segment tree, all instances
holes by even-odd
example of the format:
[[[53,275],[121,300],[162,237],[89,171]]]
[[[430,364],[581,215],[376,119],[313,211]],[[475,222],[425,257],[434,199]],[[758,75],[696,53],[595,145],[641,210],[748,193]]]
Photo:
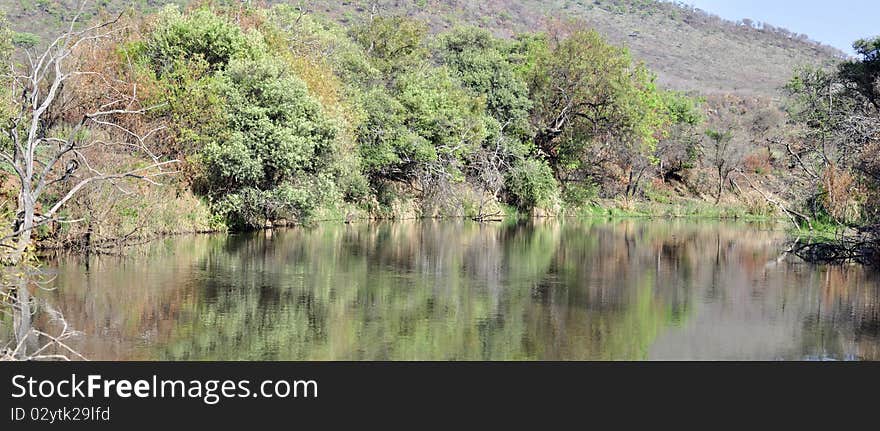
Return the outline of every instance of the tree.
[[[791,163],[808,193],[804,203],[809,209],[813,218],[833,221],[843,228],[838,240],[829,244],[809,242],[797,244],[794,248],[796,254],[813,261],[837,261],[853,260],[865,263],[880,262],[880,190],[880,104],[880,39],[858,41],[853,45],[860,57],[840,64],[836,71],[807,68],[800,70],[787,85],[789,118],[799,127],[798,140],[786,146]]]
[[[723,187],[732,172],[736,170],[738,166],[739,159],[741,155],[740,149],[734,143],[734,134],[732,130],[720,130],[708,129],[705,133],[709,140],[709,144],[704,152],[711,165],[715,170],[718,177],[718,184],[715,204],[719,203],[722,195]]]
[[[304,82],[290,74],[283,63],[268,57],[257,60],[234,60],[218,76],[218,91],[225,100],[227,130],[208,144],[200,152],[200,160],[205,170],[204,188],[219,214],[223,215],[232,227],[243,228],[262,227],[266,222],[284,218],[307,219],[320,201],[322,192],[328,189],[327,178],[322,175],[331,160],[337,128],[323,113],[319,104],[310,96]]]
[[[782,114],[778,108],[771,106],[767,106],[755,110],[747,119],[747,127],[755,145],[758,146],[763,145],[767,151],[767,159],[772,164],[773,160],[772,145],[776,140],[773,132],[779,128],[783,122]]]
[[[534,141],[539,150],[546,155],[558,178],[562,178],[566,170],[577,170],[583,167],[597,166],[595,153],[591,156],[589,151],[594,145],[606,146],[598,150],[599,158],[610,157],[621,164],[622,169],[629,171],[633,166],[627,162],[633,156],[653,152],[659,134],[668,122],[661,92],[657,89],[653,76],[641,65],[635,64],[626,50],[609,45],[594,30],[585,30],[576,26],[562,26],[556,25],[543,40],[529,40],[528,46],[529,64],[527,70],[533,107],[530,120],[535,131]]]
[[[809,192],[805,200],[814,217],[829,216],[837,222],[852,222],[859,217],[862,223],[877,220],[879,211],[876,195],[880,182],[880,165],[877,161],[877,155],[880,151],[880,110],[877,105],[880,97],[880,59],[877,53],[878,40],[856,42],[855,47],[862,57],[842,63],[836,71],[806,68],[799,71],[787,85],[789,118],[799,126],[798,140],[786,145],[792,166],[797,167]]]
[[[472,97],[485,101],[486,125],[486,138],[466,162],[469,182],[481,195],[477,218],[483,218],[487,194],[497,201],[502,190],[506,187],[515,204],[528,211],[542,199],[520,199],[515,189],[521,189],[521,175],[510,174],[511,169],[523,168],[531,146],[530,139],[529,110],[531,106],[525,81],[517,69],[524,61],[524,56],[516,51],[517,44],[496,38],[488,31],[472,27],[460,27],[439,36],[436,50],[438,61],[444,64]],[[555,191],[555,179],[552,184]]]
[[[552,170],[544,161],[536,159],[525,159],[513,166],[507,174],[507,190],[511,195],[513,203],[522,210],[529,210],[536,207],[549,204],[558,191],[557,183]]]
[[[424,23],[404,17],[397,16],[393,17],[374,17],[364,24],[353,28],[351,35],[365,50],[372,60],[374,66],[382,72],[392,76],[402,71],[410,69],[427,58],[428,51],[424,43],[424,38],[427,33],[427,27]]]
[[[880,109],[880,90],[878,90],[878,82],[880,82],[880,36],[873,39],[862,39],[855,42],[853,47],[860,59],[855,61],[847,61],[840,64],[838,74],[841,79],[850,84],[850,88],[870,103],[874,109]]]
[[[258,33],[247,34],[237,25],[225,17],[221,16],[206,8],[201,8],[183,16],[174,5],[164,7],[157,18],[157,24],[145,42],[144,54],[158,75],[168,73],[183,62],[204,61],[211,71],[222,70],[233,58],[240,57],[252,58],[263,51],[263,43]]]
[[[525,60],[514,51],[514,45],[501,39],[496,38],[487,30],[471,27],[460,27],[439,36],[437,52],[440,62],[448,67],[465,88],[475,97],[485,97],[487,112],[497,121],[507,134],[519,138],[525,137],[529,132],[528,116],[531,105],[526,82],[516,70],[517,65]]]
[[[479,158],[481,145],[507,141],[499,138],[502,127],[487,114],[485,98],[474,96],[473,90],[462,86],[463,69],[430,63],[424,39],[426,30],[423,24],[399,17],[374,17],[370,22],[353,30],[353,37],[364,49],[373,68],[382,72],[373,79],[358,83],[353,92],[364,115],[357,131],[361,162],[375,192],[386,189],[386,182],[404,183],[420,193],[425,206],[437,204],[446,207],[458,199],[453,195],[453,186],[464,181],[472,159]],[[451,40],[446,46],[451,46],[460,44]],[[453,51],[443,51],[451,56]]]
[[[702,124],[704,120],[698,101],[681,94],[669,91],[665,93],[665,105],[670,117],[670,126],[667,132],[659,141],[654,156],[657,162],[661,179],[665,181],[672,179],[682,180],[681,172],[692,167],[698,156],[701,138],[698,126]]]
[[[84,70],[78,56],[97,48],[121,30],[114,27],[115,21],[102,23],[74,31],[79,17],[77,13],[66,32],[52,41],[44,51],[38,52],[33,48],[26,49],[24,66],[13,63],[10,68],[10,80],[14,101],[12,118],[4,127],[4,137],[0,158],[14,171],[19,184],[16,221],[13,233],[0,240],[11,251],[7,259],[13,263],[20,262],[32,241],[35,229],[48,223],[74,220],[60,220],[59,213],[68,201],[96,182],[108,181],[122,189],[125,179],[135,179],[157,184],[154,178],[171,173],[166,169],[178,160],[162,160],[149,149],[148,140],[159,128],[142,132],[129,125],[131,116],[142,116],[153,108],[142,104],[124,76],[106,76],[103,71]],[[106,171],[98,159],[103,154],[118,154],[139,158],[135,161]],[[90,100],[76,99],[73,89],[93,86],[100,89],[98,98]],[[73,119],[70,124],[62,119]]]

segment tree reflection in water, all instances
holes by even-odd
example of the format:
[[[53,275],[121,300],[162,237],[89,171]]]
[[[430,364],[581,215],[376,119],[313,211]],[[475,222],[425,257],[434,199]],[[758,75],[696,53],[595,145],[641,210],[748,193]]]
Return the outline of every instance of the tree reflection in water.
[[[791,259],[777,260],[783,248],[784,233],[767,226],[722,222],[569,219],[497,224],[436,221],[334,225],[241,235],[177,237],[158,242],[125,258],[90,258],[88,270],[79,258],[60,259],[53,263],[58,273],[52,298],[74,327],[85,332],[75,345],[89,357],[99,359],[414,360],[645,359],[880,359],[879,276],[859,267],[817,267]]]

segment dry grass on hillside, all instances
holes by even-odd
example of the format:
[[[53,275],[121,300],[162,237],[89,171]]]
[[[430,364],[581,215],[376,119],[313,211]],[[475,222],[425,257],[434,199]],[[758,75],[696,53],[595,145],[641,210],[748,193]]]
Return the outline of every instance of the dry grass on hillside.
[[[675,89],[694,91],[706,94],[732,92],[748,95],[775,96],[779,87],[789,79],[795,67],[803,65],[828,65],[839,59],[842,53],[784,29],[762,24],[730,22],[687,6],[649,0],[487,0],[476,1],[455,0],[314,0],[303,3],[309,13],[328,16],[344,24],[361,22],[372,14],[404,14],[428,21],[436,32],[461,23],[477,25],[508,36],[516,32],[540,30],[547,18],[568,18],[583,19],[615,44],[628,46],[636,58],[643,60],[657,73],[662,84]],[[58,31],[62,23],[73,15],[73,5],[80,0],[0,0],[0,6],[16,30],[46,35]],[[168,3],[191,4],[186,0],[141,0],[136,2],[105,0],[91,2],[85,19],[100,13],[118,12],[127,6],[148,12]],[[284,2],[277,0],[268,0],[267,4]]]

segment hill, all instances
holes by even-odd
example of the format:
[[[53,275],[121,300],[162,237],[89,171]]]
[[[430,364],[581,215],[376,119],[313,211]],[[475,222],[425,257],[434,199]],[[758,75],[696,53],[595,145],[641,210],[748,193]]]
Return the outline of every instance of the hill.
[[[540,30],[548,19],[581,19],[596,29],[614,44],[626,46],[658,74],[660,82],[667,87],[706,94],[731,92],[743,95],[774,96],[796,67],[803,65],[830,65],[845,57],[842,51],[812,41],[806,36],[766,23],[758,23],[748,19],[732,22],[684,4],[649,0],[492,0],[481,1],[445,0],[313,0],[303,3],[306,12],[330,17],[344,24],[361,22],[372,14],[413,16],[429,22],[433,30],[442,30],[460,23],[468,23],[492,30],[495,34],[506,35],[529,30]],[[39,33],[55,32],[75,9],[73,0],[1,0],[0,4],[15,30]],[[98,11],[116,12],[128,5],[143,11],[153,10],[170,1],[144,0],[134,3],[114,0],[89,3],[87,18]],[[170,3],[192,3],[185,0]]]

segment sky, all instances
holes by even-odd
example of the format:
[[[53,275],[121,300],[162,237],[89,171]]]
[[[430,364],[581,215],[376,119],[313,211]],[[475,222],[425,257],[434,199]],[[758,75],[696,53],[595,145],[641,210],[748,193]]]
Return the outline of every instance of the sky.
[[[786,28],[794,32],[806,34],[812,39],[840,49],[853,55],[852,44],[855,40],[872,36],[880,36],[880,0],[691,0],[684,0],[684,3],[693,5],[703,10],[733,21],[748,18]]]

